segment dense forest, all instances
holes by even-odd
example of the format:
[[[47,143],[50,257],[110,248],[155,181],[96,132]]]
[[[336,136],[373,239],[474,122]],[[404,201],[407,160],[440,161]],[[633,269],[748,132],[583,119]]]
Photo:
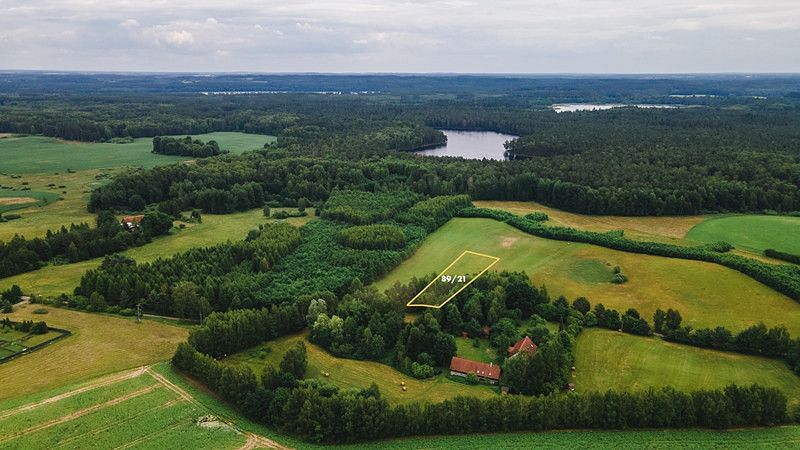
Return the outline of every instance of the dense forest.
[[[93,199],[93,207],[122,207],[136,193],[153,202],[164,202],[173,183],[178,197],[212,189],[230,190],[235,184],[259,183],[265,196],[290,203],[302,198],[324,200],[334,186],[367,190],[399,184],[405,189],[428,195],[468,194],[477,199],[535,200],[563,209],[592,214],[646,215],[687,214],[714,211],[800,211],[800,107],[792,95],[768,100],[739,97],[680,98],[684,103],[673,109],[630,108],[558,114],[526,96],[496,95],[429,96],[420,91],[417,95],[324,95],[284,93],[242,96],[160,95],[157,108],[146,94],[66,97],[1,97],[0,132],[33,133],[89,141],[101,141],[119,137],[138,137],[228,131],[274,134],[278,144],[258,156],[226,157],[212,164],[169,174],[172,179],[167,186],[152,173],[138,175],[147,181],[132,187],[124,181],[108,187],[123,199]],[[517,161],[468,161],[456,158],[419,158],[402,152],[442,142],[445,138],[436,128],[498,131],[521,136],[507,145]],[[316,192],[300,192],[291,181],[293,170],[307,171],[319,163],[325,173],[314,170],[311,181]],[[232,199],[210,190],[203,201],[220,205]],[[209,170],[235,172],[238,177],[209,176]],[[331,174],[330,164],[346,168]],[[279,173],[292,174],[276,181]],[[585,98],[604,98],[598,93]]]
[[[182,138],[163,137],[157,136],[153,138],[153,153],[168,155],[174,155],[203,158],[202,157],[216,156],[228,152],[224,150],[220,150],[218,143],[214,139],[204,143],[201,139],[193,139],[189,136]]]

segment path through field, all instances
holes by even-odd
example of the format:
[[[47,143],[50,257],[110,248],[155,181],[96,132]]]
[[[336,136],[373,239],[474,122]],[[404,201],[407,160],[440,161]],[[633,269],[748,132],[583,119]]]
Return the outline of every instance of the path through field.
[[[143,366],[101,378],[72,390],[0,411],[0,446],[104,447],[116,449],[161,446],[176,438],[196,439],[200,446],[248,449],[264,448],[283,449],[288,448],[268,438],[239,429],[235,424],[213,419],[212,426],[200,426],[198,417],[210,417],[211,412],[186,391],[149,366]]]

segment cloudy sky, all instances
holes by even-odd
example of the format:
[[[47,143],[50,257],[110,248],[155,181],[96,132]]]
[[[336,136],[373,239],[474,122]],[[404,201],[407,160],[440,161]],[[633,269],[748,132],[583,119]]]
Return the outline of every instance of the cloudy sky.
[[[778,72],[800,72],[800,0],[449,0],[445,1],[399,0],[346,0],[324,1],[297,0],[0,0],[0,69],[34,69],[136,71],[375,72],[572,73]]]

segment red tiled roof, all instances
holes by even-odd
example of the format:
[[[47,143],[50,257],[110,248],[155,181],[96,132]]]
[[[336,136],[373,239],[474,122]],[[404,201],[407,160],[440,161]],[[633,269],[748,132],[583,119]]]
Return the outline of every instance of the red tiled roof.
[[[129,223],[136,224],[140,223],[143,219],[145,215],[136,215],[132,216],[124,216],[122,220],[124,224],[125,223]]]
[[[451,361],[450,370],[453,371],[466,374],[473,373],[478,377],[496,380],[500,379],[501,368],[497,365],[484,363],[461,358],[454,356]]]
[[[535,353],[539,347],[527,336],[526,336],[517,342],[512,346],[508,348],[508,353],[510,357],[520,352],[531,354]]]

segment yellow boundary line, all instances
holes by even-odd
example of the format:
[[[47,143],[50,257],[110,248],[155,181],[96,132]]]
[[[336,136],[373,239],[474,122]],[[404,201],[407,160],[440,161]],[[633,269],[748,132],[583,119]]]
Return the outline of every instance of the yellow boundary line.
[[[461,254],[452,262],[435,278],[427,285],[406,304],[407,307],[419,307],[439,309],[446,305],[450,301],[462,291],[486,272],[498,262],[499,262],[501,258],[493,256],[467,250]],[[486,267],[457,291],[439,305],[412,304],[418,298],[435,283],[454,265],[465,255],[469,254],[474,255],[494,260]]]

